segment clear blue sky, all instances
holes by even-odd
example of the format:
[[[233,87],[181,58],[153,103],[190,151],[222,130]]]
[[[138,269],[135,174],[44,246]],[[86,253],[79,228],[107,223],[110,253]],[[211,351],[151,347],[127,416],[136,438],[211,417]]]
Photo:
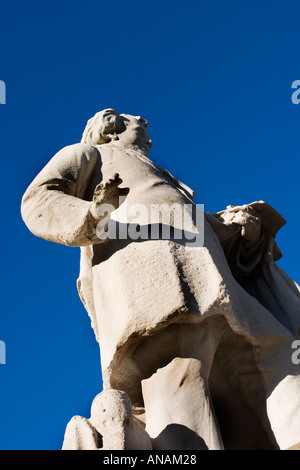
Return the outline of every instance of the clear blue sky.
[[[264,200],[275,207],[288,222],[278,235],[278,243],[285,257],[278,264],[296,281],[300,282],[299,253],[299,175],[300,107],[291,103],[292,82],[300,78],[300,5],[298,0],[227,0],[145,1],[59,0],[46,1],[0,0],[0,80],[4,80],[7,88],[6,105],[0,105],[0,144],[2,163],[1,199],[2,213],[1,245],[2,249],[0,339],[6,342],[7,364],[0,366],[0,449],[60,449],[66,424],[75,413],[88,417],[92,400],[102,387],[99,352],[88,317],[77,295],[76,284],[79,268],[79,249],[60,246],[38,239],[29,232],[20,217],[21,196],[33,178],[59,149],[80,140],[86,121],[96,112],[110,106],[121,113],[138,114],[149,120],[149,134],[153,141],[150,157],[196,191],[196,203],[205,203],[205,209],[213,213],[228,206]]]

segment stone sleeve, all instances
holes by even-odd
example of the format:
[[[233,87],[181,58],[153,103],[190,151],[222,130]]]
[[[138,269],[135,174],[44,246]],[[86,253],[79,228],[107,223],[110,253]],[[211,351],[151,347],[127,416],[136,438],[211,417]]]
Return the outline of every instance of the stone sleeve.
[[[85,144],[76,144],[64,148],[57,153],[37,176],[30,185],[23,196],[21,204],[21,213],[24,221],[29,230],[38,237],[49,241],[74,247],[79,246],[85,246],[100,242],[96,235],[96,222],[90,213],[91,201],[86,195],[96,167],[100,164],[100,155],[97,149]]]

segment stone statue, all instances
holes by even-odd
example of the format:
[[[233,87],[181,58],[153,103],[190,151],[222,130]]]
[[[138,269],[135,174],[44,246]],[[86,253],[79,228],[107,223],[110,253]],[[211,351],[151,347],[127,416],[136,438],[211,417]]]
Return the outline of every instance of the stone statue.
[[[24,221],[33,234],[46,240],[81,249],[80,275],[77,283],[79,295],[86,308],[99,344],[103,377],[103,391],[94,399],[90,418],[74,417],[67,426],[63,449],[285,449],[300,443],[300,366],[292,360],[293,346],[300,333],[300,305],[299,286],[275,264],[281,255],[275,241],[276,233],[286,222],[272,207],[261,201],[227,209],[216,214],[205,213],[195,206],[193,191],[147,157],[152,143],[147,132],[148,122],[141,118],[106,109],[89,119],[80,143],[66,147],[56,154],[30,185],[23,197],[21,210]],[[184,231],[179,223],[184,220]]]

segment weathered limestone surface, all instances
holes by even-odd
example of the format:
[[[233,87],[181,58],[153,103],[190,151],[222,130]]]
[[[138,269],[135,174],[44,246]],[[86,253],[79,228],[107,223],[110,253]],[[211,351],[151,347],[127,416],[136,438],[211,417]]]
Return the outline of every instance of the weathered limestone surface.
[[[148,379],[142,380],[142,388],[145,406],[147,410],[146,430],[154,440],[154,448],[158,450],[167,449],[171,450],[202,449],[222,450],[223,446],[210,396],[207,374],[203,371],[201,362],[193,358],[175,358],[171,363],[156,372]],[[184,402],[189,403],[189,406],[183,407]]]
[[[92,404],[91,411],[91,415],[89,419],[78,416],[73,417],[67,425],[62,450],[129,450],[133,449],[142,450],[152,450],[152,444],[150,438],[143,428],[134,419],[129,398],[124,392],[113,390],[107,390],[96,396]]]
[[[300,366],[292,357],[294,341],[299,338],[300,316],[299,286],[275,264],[281,255],[275,241],[277,232],[285,223],[283,217],[263,201],[232,207],[216,214],[197,210],[193,191],[147,157],[151,146],[145,119],[106,109],[89,120],[80,143],[66,147],[56,154],[30,185],[22,200],[22,216],[29,229],[37,236],[50,241],[81,249],[81,258],[78,291],[88,313],[100,347],[104,389],[95,399],[90,418],[74,417],[67,426],[63,448],[92,449],[166,449],[286,449],[300,442]],[[185,237],[178,236],[183,219]],[[153,207],[160,207],[154,214]]]

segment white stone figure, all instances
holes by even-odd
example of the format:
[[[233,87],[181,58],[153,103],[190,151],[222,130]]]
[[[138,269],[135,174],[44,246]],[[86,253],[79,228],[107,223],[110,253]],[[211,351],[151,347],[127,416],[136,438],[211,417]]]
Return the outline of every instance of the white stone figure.
[[[189,242],[172,232],[165,238],[166,228],[178,228],[176,214],[168,219],[168,207],[195,207],[194,192],[148,158],[151,142],[147,133],[147,122],[141,118],[106,109],[89,120],[80,143],[66,147],[56,154],[30,185],[22,200],[22,215],[27,227],[37,236],[53,242],[81,248],[81,258],[78,291],[91,319],[91,323],[99,342],[104,385],[101,397],[111,403],[108,413],[112,422],[118,423],[117,440],[113,440],[114,431],[103,424],[108,422],[99,407],[91,419],[75,417],[67,427],[64,448],[93,448],[156,449],[285,449],[300,443],[300,377],[299,364],[293,364],[291,344],[299,337],[300,317],[299,286],[274,263],[281,256],[275,242],[276,232],[286,222],[274,209],[262,201],[243,206],[231,207],[215,215],[204,213],[204,244]],[[195,213],[188,211],[183,225],[188,228],[189,235],[197,231]],[[161,219],[153,221],[150,210],[157,205],[161,208]],[[151,237],[144,236],[154,229]],[[143,237],[135,237],[139,230]]]

